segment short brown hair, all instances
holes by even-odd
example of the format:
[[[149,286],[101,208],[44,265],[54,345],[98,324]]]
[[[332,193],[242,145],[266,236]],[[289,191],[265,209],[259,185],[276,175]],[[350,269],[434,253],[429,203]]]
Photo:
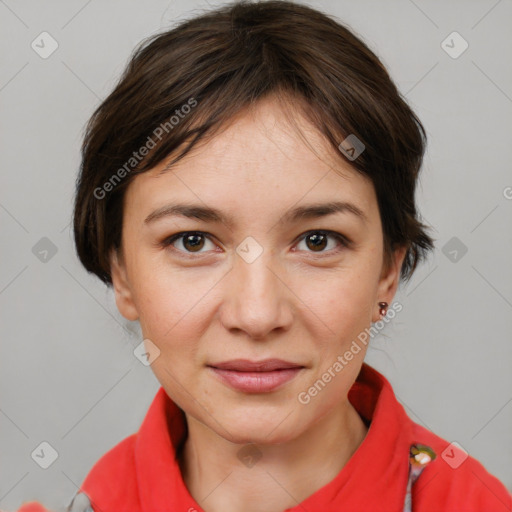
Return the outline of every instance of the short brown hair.
[[[302,111],[342,158],[348,160],[354,169],[371,179],[375,189],[382,221],[386,258],[398,247],[408,248],[400,273],[403,279],[409,279],[419,262],[434,245],[419,217],[415,203],[415,189],[426,145],[426,135],[422,124],[400,94],[381,62],[365,43],[344,25],[315,9],[287,1],[272,0],[261,2],[235,2],[185,21],[171,30],[151,36],[139,44],[114,90],[97,108],[88,122],[82,148],[82,163],[77,182],[74,216],[74,231],[77,253],[84,267],[106,283],[111,284],[109,252],[121,245],[123,198],[127,186],[136,175],[149,170],[176,152],[168,167],[185,156],[199,140],[212,135],[243,109],[269,94],[282,92],[299,99]],[[339,150],[340,144],[350,134],[364,144],[364,151],[354,160]]]

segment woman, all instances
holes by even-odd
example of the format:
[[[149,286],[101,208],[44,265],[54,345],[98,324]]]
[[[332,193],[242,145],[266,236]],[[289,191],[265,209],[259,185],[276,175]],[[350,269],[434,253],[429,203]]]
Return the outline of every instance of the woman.
[[[393,300],[400,280],[407,280],[433,244],[417,212],[414,195],[425,146],[424,127],[402,98],[378,58],[348,29],[316,10],[291,2],[270,1],[262,3],[235,3],[187,21],[171,31],[150,38],[136,52],[116,88],[92,116],[86,133],[76,197],[74,230],[78,255],[85,268],[114,289],[118,309],[127,320],[139,320],[145,340],[139,356],[152,368],[161,385],[139,431],[108,451],[91,469],[69,509],[103,511],[275,512],[307,510],[396,511],[511,510],[512,498],[502,483],[463,450],[413,422],[398,402],[387,379],[363,362],[372,329],[378,330],[402,308]],[[19,510],[44,510],[38,504],[28,504]]]

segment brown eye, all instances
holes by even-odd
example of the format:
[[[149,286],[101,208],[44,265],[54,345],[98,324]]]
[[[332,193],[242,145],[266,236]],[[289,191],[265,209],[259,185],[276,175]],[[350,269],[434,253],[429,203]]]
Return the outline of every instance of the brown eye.
[[[346,237],[337,232],[321,231],[310,231],[301,237],[300,242],[305,244],[307,252],[322,253],[334,253],[343,249],[350,247],[351,243]],[[331,242],[330,247],[328,247],[331,240],[336,241],[333,243]]]
[[[196,253],[207,252],[202,250],[207,242],[213,244],[204,233],[198,232],[183,232],[172,236],[163,242],[165,246],[170,246],[184,253]],[[179,247],[180,244],[183,248]]]
[[[183,246],[188,250],[192,252],[196,252],[200,250],[204,245],[204,239],[203,235],[197,234],[189,234],[183,238]]]
[[[327,236],[324,234],[316,234],[308,235],[305,238],[307,247],[315,251],[319,250],[322,251],[326,247],[327,243]]]

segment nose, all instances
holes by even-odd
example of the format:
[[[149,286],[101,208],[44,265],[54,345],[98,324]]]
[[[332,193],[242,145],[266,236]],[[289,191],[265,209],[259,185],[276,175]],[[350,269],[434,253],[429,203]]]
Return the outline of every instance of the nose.
[[[270,251],[264,251],[255,261],[249,262],[236,254],[231,272],[226,276],[223,301],[220,311],[221,321],[224,327],[235,334],[239,331],[245,333],[248,338],[255,340],[268,340],[273,331],[284,331],[290,328],[293,318],[293,306],[292,302],[293,294],[286,285],[286,280],[283,269],[272,260]]]

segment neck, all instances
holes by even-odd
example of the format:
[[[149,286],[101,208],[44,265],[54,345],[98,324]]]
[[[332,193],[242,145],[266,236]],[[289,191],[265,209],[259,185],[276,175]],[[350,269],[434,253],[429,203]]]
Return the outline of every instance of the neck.
[[[179,459],[183,479],[191,495],[206,512],[233,512],[241,510],[248,512],[279,512],[295,506],[335,478],[362,442],[367,432],[367,428],[357,412],[347,399],[337,408],[331,411],[298,437],[285,443],[262,445],[257,445],[260,457],[254,465],[243,465],[237,455],[242,446],[226,440],[205,425],[187,415],[188,435]]]

